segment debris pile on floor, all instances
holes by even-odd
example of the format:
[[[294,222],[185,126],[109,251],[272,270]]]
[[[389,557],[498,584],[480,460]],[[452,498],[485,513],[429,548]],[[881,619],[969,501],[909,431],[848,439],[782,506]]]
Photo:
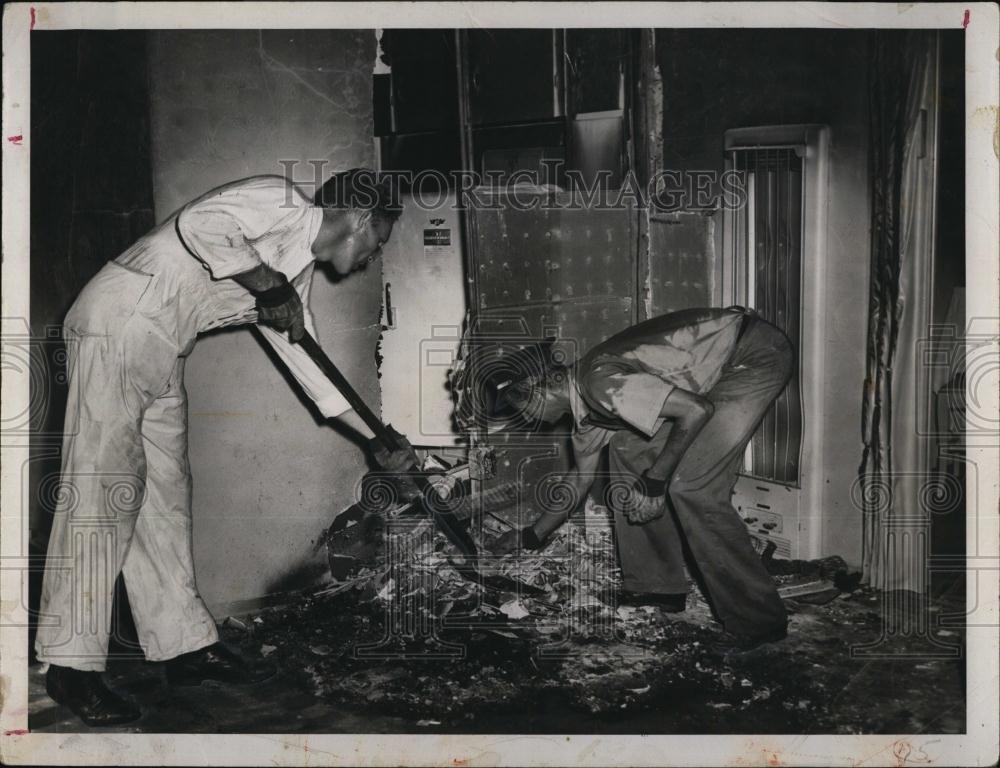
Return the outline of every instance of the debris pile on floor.
[[[356,563],[350,573],[295,605],[268,611],[232,631],[245,647],[277,661],[319,700],[369,716],[403,717],[431,730],[587,732],[598,719],[609,732],[804,732],[830,726],[857,732],[852,723],[872,720],[862,697],[849,696],[852,643],[877,639],[883,625],[874,593],[858,588],[839,557],[814,562],[765,560],[787,602],[792,640],[737,654],[725,641],[695,583],[684,614],[666,614],[656,607],[617,605],[621,582],[607,510],[592,504],[557,532],[543,551],[498,558],[488,555],[488,542],[507,528],[489,517],[471,529],[482,556],[480,571],[513,579],[524,588],[493,589],[470,580],[457,551],[424,516],[401,516],[387,520],[382,546],[368,565]],[[842,719],[845,710],[857,710],[855,719]]]
[[[146,713],[139,728],[148,733],[447,733],[837,733],[842,734],[961,733],[965,730],[963,632],[956,620],[964,615],[965,582],[953,581],[921,606],[862,588],[819,606],[785,601],[792,613],[788,639],[746,654],[726,654],[703,604],[697,601],[686,613],[665,615],[650,607],[618,607],[620,637],[569,640],[541,651],[545,642],[487,624],[458,630],[441,625],[437,638],[424,643],[428,655],[403,657],[392,647],[390,627],[399,619],[371,594],[358,589],[310,597],[254,615],[228,618],[219,629],[225,642],[249,656],[262,655],[277,663],[281,673],[261,685],[172,688],[163,681],[160,666],[135,657],[110,661],[108,683],[134,697]],[[44,672],[31,668],[31,730],[79,732],[79,721],[45,694]],[[888,630],[921,615],[930,635]]]
[[[563,528],[543,552],[483,561],[486,570],[516,578],[540,591],[532,594],[484,589],[458,573],[456,551],[422,518],[413,518],[391,534],[388,552],[353,575],[284,606],[224,621],[222,639],[249,656],[261,655],[276,663],[282,673],[261,686],[177,692],[150,681],[127,683],[126,667],[112,666],[112,681],[139,696],[159,720],[148,722],[157,732],[226,729],[333,732],[374,732],[557,733],[858,733],[959,732],[964,727],[962,629],[938,621],[962,614],[960,605],[915,605],[862,587],[813,605],[806,599],[785,599],[791,618],[788,639],[744,653],[732,651],[694,583],[685,613],[670,615],[653,606],[616,605],[619,579],[607,517],[593,508]],[[772,562],[779,588],[836,579],[842,565],[832,560],[826,563]],[[932,637],[890,629],[916,615],[926,615]],[[230,697],[246,697],[243,720]],[[274,714],[275,701],[281,701],[284,720]],[[872,659],[857,656],[858,649],[876,653]],[[184,702],[183,707],[164,708],[166,701]]]
[[[778,587],[779,593],[784,599],[793,599],[817,605],[826,603],[843,593],[854,592],[860,585],[862,576],[861,572],[852,572],[845,561],[840,556],[831,556],[814,560],[788,560],[774,559],[773,554],[776,549],[774,542],[768,542],[762,552],[762,560],[768,572],[774,579]]]
[[[719,643],[719,632],[702,600],[696,600],[683,615],[665,614],[653,607],[618,607],[612,623],[559,634],[551,632],[551,615],[512,619],[498,606],[453,623],[448,615],[434,625],[410,620],[370,589],[354,589],[307,599],[294,606],[269,611],[230,630],[231,641],[243,640],[244,651],[266,653],[316,698],[361,715],[404,717],[428,729],[497,732],[586,732],[598,723],[610,732],[874,732],[912,711],[919,696],[901,695],[899,706],[873,711],[870,689],[858,690],[853,680],[860,667],[851,657],[852,646],[877,640],[883,627],[879,594],[862,590],[820,606],[788,602],[791,612],[790,640],[742,654],[731,654]],[[921,674],[940,675],[948,660],[930,660]]]
[[[488,555],[490,541],[507,528],[488,515],[470,529],[482,557],[480,573],[506,576],[512,586],[503,590],[488,588],[471,580],[459,554],[425,517],[401,516],[390,519],[379,532],[380,547],[371,553],[372,563],[355,568],[347,577],[325,590],[330,596],[352,590],[372,599],[375,605],[420,627],[441,626],[453,630],[486,622],[492,625],[488,631],[508,637],[531,637],[552,644],[574,639],[638,638],[656,632],[642,621],[646,613],[617,606],[622,581],[614,547],[612,526],[607,509],[589,501],[582,513],[554,533],[544,550],[497,558]],[[773,550],[765,550],[762,557],[783,598],[819,605],[858,588],[859,574],[850,574],[843,558],[831,557],[815,561],[772,559]],[[689,613],[703,627],[712,623],[708,605],[694,584]]]
[[[609,627],[624,620],[615,611],[620,580],[607,512],[602,508],[588,507],[584,522],[565,525],[555,533],[545,550],[500,558],[489,556],[489,542],[505,529],[487,516],[482,526],[472,526],[471,531],[482,556],[478,569],[486,576],[506,577],[509,589],[487,588],[470,578],[456,549],[435,531],[432,521],[419,517],[391,518],[383,530],[384,543],[370,564],[357,567],[323,592],[328,596],[354,590],[391,613],[403,614],[420,625],[445,622],[450,629],[489,621],[507,626],[497,632],[528,634],[557,642],[571,636],[584,637],[608,632]]]

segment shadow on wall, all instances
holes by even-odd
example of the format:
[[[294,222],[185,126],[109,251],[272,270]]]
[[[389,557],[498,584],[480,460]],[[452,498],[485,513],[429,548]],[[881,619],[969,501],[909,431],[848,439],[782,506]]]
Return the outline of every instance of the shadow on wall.
[[[154,225],[146,73],[146,35],[139,31],[73,31],[34,31],[31,36],[31,97],[30,236],[31,436],[27,474],[29,552],[40,564],[29,573],[29,607],[36,616],[42,574],[40,561],[46,550],[59,480],[62,433],[66,399],[65,350],[60,337],[64,315],[84,285],[103,266]]]
[[[149,71],[153,188],[158,219],[216,185],[257,174],[290,174],[311,197],[315,163],[322,163],[322,180],[335,171],[374,163],[371,80],[376,48],[373,30],[212,30],[149,32]],[[334,514],[347,505],[367,464],[359,445],[318,422],[315,410],[246,329],[201,338],[189,358],[185,379],[189,397],[189,450],[194,480],[194,552],[199,588],[208,604],[218,614],[306,579],[288,576],[309,571],[316,542]],[[336,282],[317,270],[310,300],[320,342],[369,404],[379,407],[375,359],[381,300],[381,276],[375,268]]]

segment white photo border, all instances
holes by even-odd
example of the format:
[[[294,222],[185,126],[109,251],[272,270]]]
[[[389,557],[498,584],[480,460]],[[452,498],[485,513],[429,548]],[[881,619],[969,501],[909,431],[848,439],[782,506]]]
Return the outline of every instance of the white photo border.
[[[0,547],[0,758],[5,764],[146,765],[394,765],[517,766],[796,765],[843,766],[996,764],[998,749],[998,542],[998,451],[995,435],[967,450],[983,476],[967,508],[970,515],[968,551],[979,553],[973,567],[986,577],[968,581],[968,598],[977,611],[977,625],[967,628],[967,733],[962,735],[918,734],[847,736],[768,735],[686,736],[531,735],[264,735],[29,733],[27,729],[27,611],[22,599],[22,577],[27,571],[27,509],[22,509],[19,467],[28,454],[28,437],[4,437],[0,473],[2,509]],[[987,318],[992,334],[998,330],[1000,175],[998,126],[998,7],[991,3],[522,3],[399,3],[68,2],[7,4],[3,10],[3,191],[2,334],[22,332],[29,312],[30,29],[157,29],[465,27],[607,27],[908,28],[965,30],[967,317]],[[2,416],[25,412],[29,403],[28,378],[2,371]],[[992,368],[993,386],[978,387],[983,414],[998,414],[997,367]]]

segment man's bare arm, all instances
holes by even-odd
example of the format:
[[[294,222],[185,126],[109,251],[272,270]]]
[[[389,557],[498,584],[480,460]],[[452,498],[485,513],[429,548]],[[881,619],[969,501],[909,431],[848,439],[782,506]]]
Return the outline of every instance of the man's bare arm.
[[[560,527],[583,501],[594,481],[594,477],[600,458],[600,451],[578,459],[574,468],[564,476],[563,480],[572,486],[574,495],[572,504],[555,511],[544,511],[531,527],[540,541],[546,540],[554,531]]]
[[[706,398],[686,390],[675,388],[667,397],[660,412],[660,416],[671,421],[662,425],[661,430],[668,430],[669,434],[661,452],[646,473],[646,478],[651,481],[668,484],[686,451],[714,413],[714,405]],[[653,490],[649,495],[662,495]]]
[[[563,480],[571,484],[574,490],[572,504],[564,505],[557,511],[544,511],[534,524],[523,529],[515,528],[502,535],[491,544],[491,549],[495,555],[503,555],[511,552],[520,547],[531,550],[541,549],[550,535],[563,524],[584,499],[593,482],[600,455],[600,450],[592,455],[578,458],[575,468],[565,475]]]

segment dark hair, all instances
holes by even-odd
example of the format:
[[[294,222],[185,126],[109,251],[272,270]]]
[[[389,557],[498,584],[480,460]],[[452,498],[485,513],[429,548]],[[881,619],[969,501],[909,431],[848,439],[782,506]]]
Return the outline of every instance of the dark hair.
[[[371,211],[391,221],[395,221],[403,210],[397,192],[389,177],[368,168],[355,168],[346,171],[335,173],[316,193],[313,200],[315,205],[328,208]]]
[[[544,371],[529,375],[509,385],[500,397],[501,405],[517,409],[521,409],[527,406],[533,397],[538,396],[545,397],[565,391],[570,371],[568,367],[562,364],[549,362]]]

